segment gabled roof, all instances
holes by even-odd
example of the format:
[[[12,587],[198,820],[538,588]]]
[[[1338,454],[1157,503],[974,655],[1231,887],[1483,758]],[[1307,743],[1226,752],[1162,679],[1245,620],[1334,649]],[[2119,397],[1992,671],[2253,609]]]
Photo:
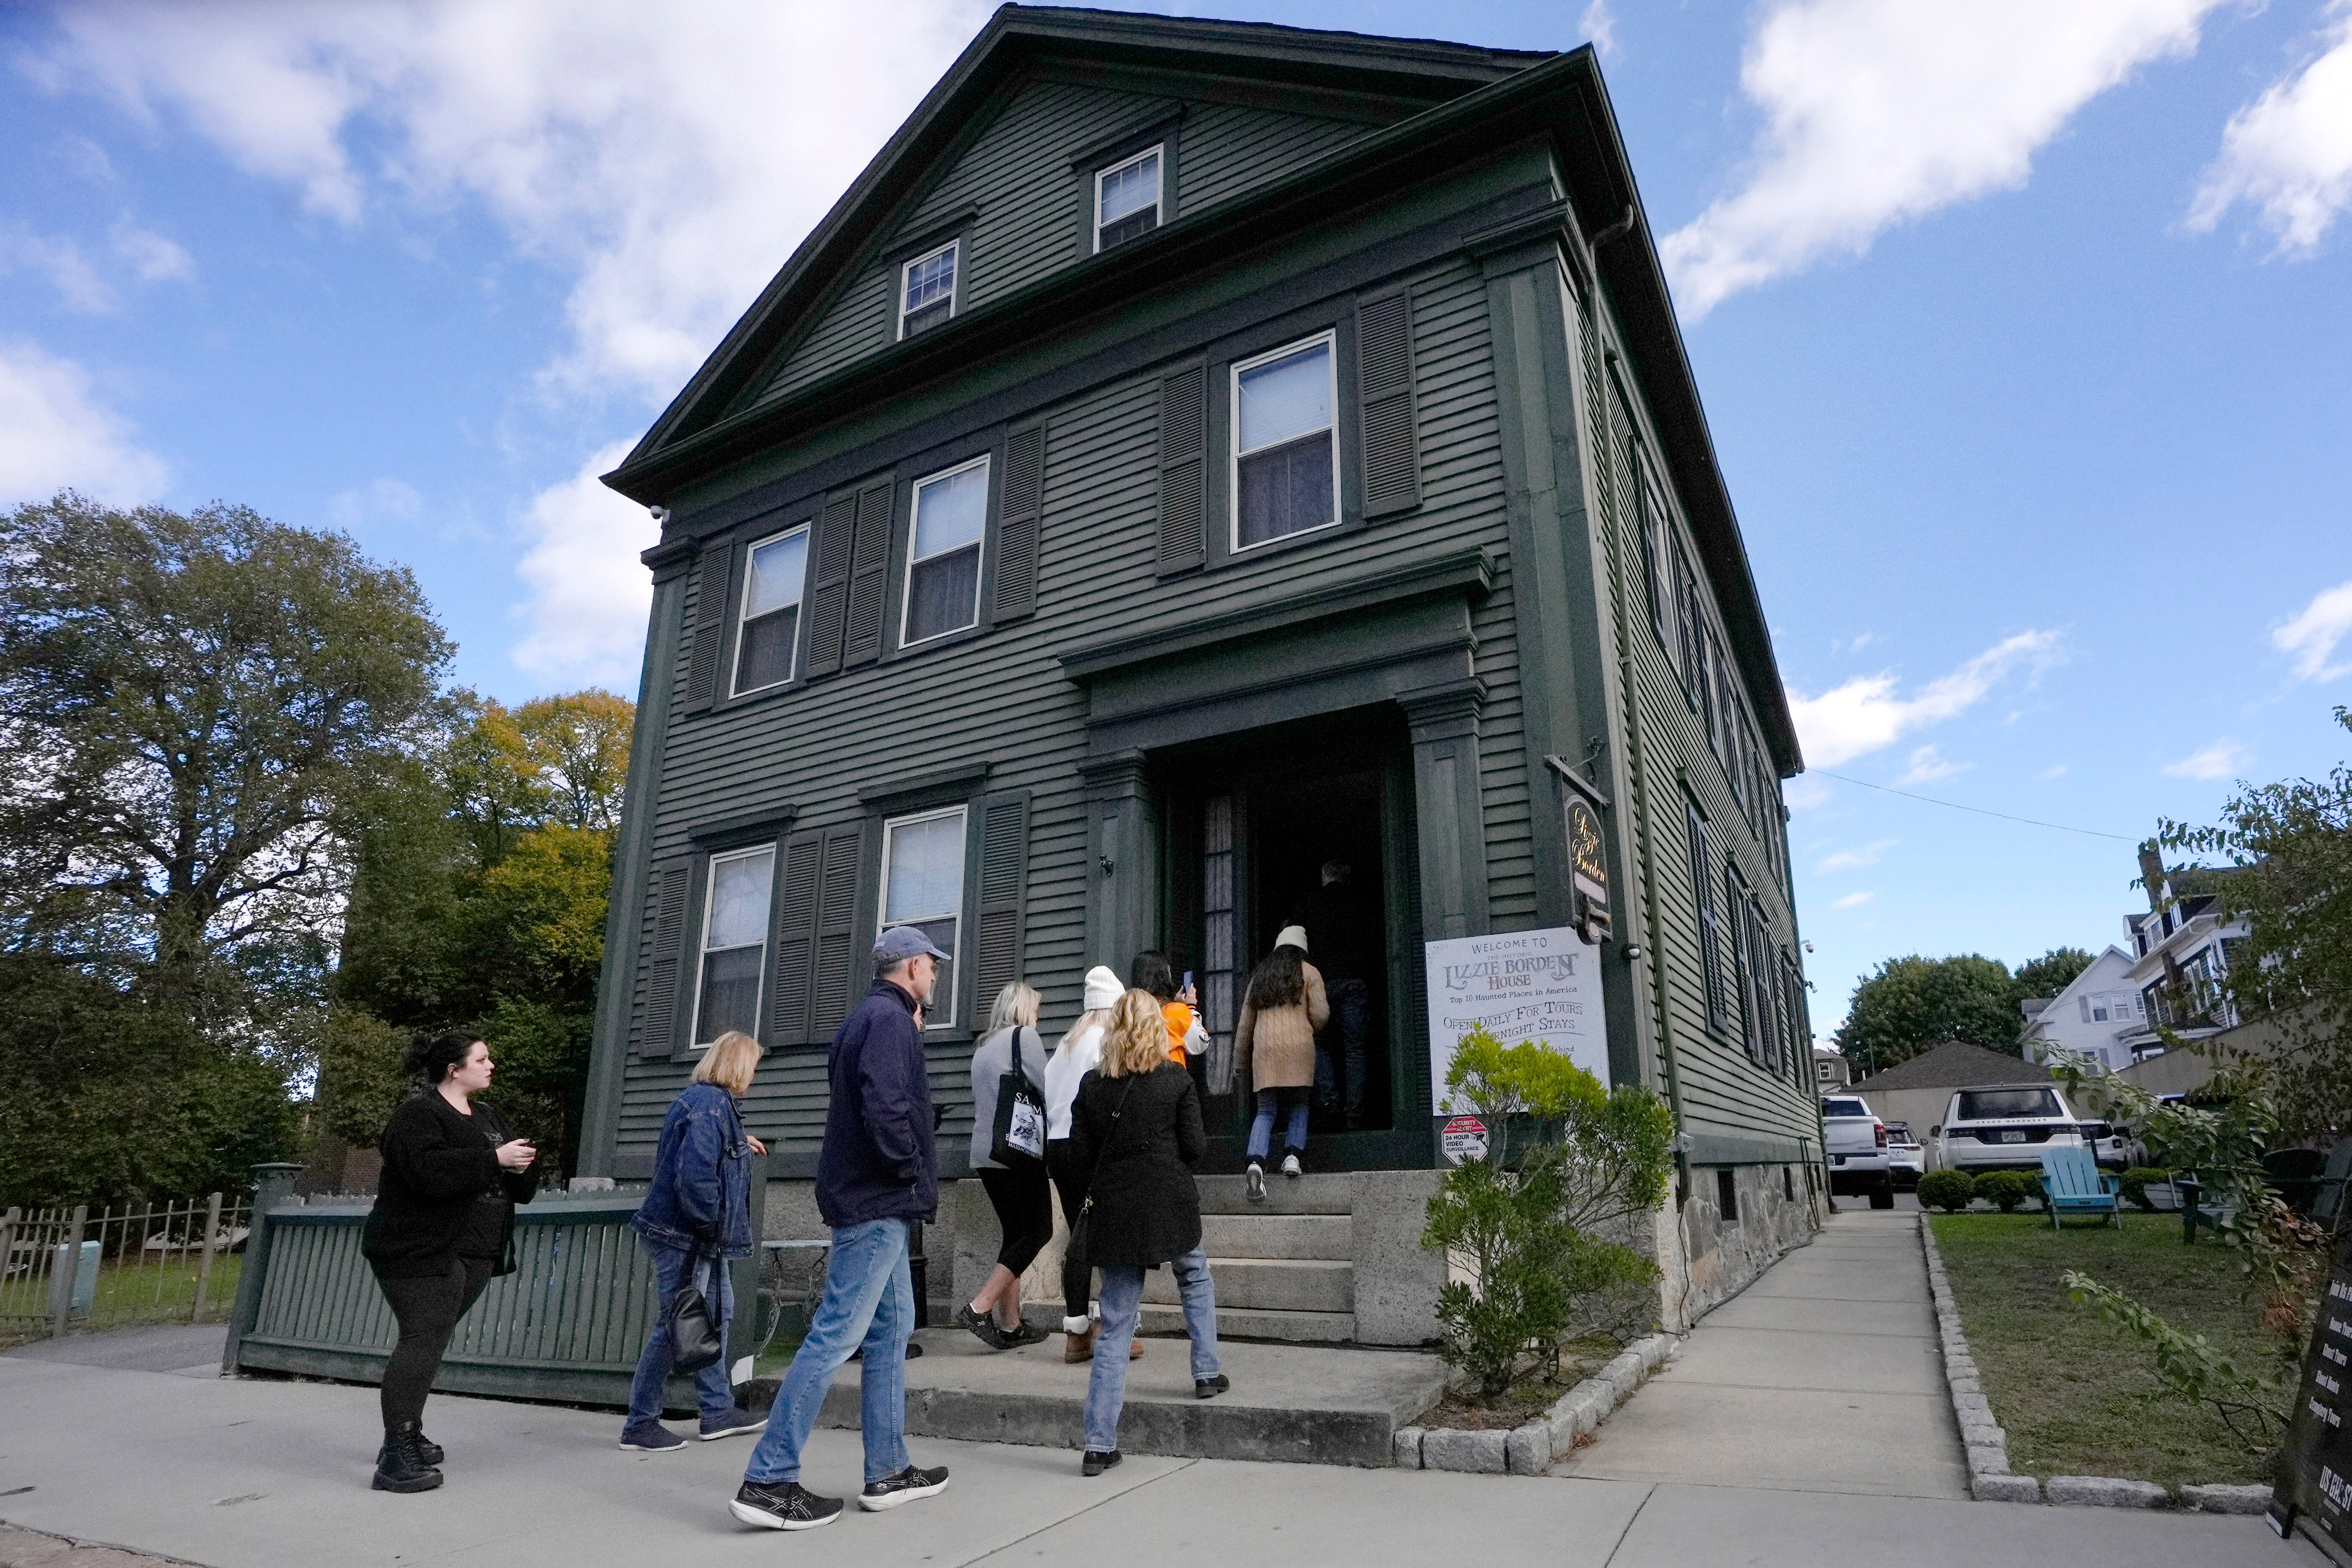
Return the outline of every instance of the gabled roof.
[[[1548,133],[1571,182],[1568,218],[1581,236],[1605,238],[1591,257],[1615,306],[1675,485],[1781,775],[1801,772],[1802,761],[1754,583],[1633,177],[1591,47],[1551,55],[1268,26],[1004,5],[809,236],[605,484],[647,505],[781,442],[870,406],[877,399],[952,374],[1180,277],[1220,267],[1260,231],[1311,224],[1480,157],[1512,140]],[[1041,279],[917,337],[880,349],[803,388],[746,406],[744,394],[768,375],[843,278],[889,236],[937,163],[1000,88],[1031,63],[1059,59],[1204,72],[1394,100],[1403,118],[1285,176]]]
[[[1979,1085],[2028,1081],[2050,1077],[2048,1069],[2025,1062],[2019,1058],[1969,1041],[1948,1040],[1853,1086],[1856,1091],[1974,1087]]]

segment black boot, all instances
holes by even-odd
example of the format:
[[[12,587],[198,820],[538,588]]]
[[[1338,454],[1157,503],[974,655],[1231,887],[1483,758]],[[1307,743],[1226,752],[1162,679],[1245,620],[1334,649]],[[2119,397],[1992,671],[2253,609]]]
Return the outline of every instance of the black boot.
[[[440,1487],[444,1479],[441,1471],[425,1462],[418,1450],[421,1440],[421,1424],[411,1421],[388,1428],[372,1483],[373,1489],[403,1493],[422,1491]]]
[[[433,1442],[421,1432],[421,1425],[415,1440],[415,1451],[425,1465],[436,1468],[442,1464],[446,1456],[442,1447]]]

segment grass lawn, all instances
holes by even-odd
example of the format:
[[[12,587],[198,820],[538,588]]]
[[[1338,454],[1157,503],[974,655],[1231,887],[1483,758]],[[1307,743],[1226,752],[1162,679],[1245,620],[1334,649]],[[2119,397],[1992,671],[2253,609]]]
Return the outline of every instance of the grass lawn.
[[[2263,1481],[2258,1461],[2210,1410],[2172,1397],[2154,1373],[2152,1349],[2091,1307],[2072,1303],[2059,1279],[2071,1268],[2125,1292],[2181,1328],[2206,1335],[2220,1352],[2250,1370],[2267,1367],[2273,1341],[2259,1325],[2259,1306],[2243,1291],[2238,1255],[2207,1238],[2184,1247],[2178,1215],[2125,1215],[2120,1230],[2074,1219],[2054,1232],[2046,1215],[1968,1213],[1930,1217],[1984,1392],[2007,1435],[2011,1466],[2021,1475],[2106,1475],[2170,1485]]]

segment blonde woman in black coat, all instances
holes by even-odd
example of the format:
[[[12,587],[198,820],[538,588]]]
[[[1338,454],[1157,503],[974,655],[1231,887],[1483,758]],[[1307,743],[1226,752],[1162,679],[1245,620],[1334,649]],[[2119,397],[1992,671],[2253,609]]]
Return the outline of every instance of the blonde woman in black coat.
[[[1095,1477],[1121,1460],[1116,1440],[1146,1269],[1168,1263],[1175,1271],[1189,1338],[1196,1397],[1210,1398],[1230,1387],[1217,1354],[1214,1290],[1202,1242],[1199,1200],[1192,1171],[1207,1149],[1199,1097],[1192,1077],[1170,1058],[1167,1032],[1158,1000],[1148,991],[1130,989],[1114,1005],[1100,1067],[1081,1080],[1073,1106],[1069,1161],[1076,1169],[1092,1171],[1085,1215],[1087,1258],[1101,1272],[1099,1328],[1096,1336],[1086,1405],[1083,1474]]]

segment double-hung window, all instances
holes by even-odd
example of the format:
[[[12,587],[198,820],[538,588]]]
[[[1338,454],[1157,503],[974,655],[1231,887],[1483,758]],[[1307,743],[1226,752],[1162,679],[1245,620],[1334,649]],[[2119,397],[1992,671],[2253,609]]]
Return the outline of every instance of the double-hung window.
[[[1706,673],[1696,576],[1684,546],[1678,537],[1672,542],[1677,599],[1677,615],[1682,674],[1689,701],[1694,708],[1702,707],[1701,693],[1706,688]]]
[[[760,1007],[769,932],[771,891],[773,884],[774,847],[771,846],[711,858],[709,866],[698,985],[695,1043],[706,1047],[730,1029],[758,1037]]]
[[[915,483],[911,509],[911,533],[900,641],[904,647],[976,625],[989,489],[989,459],[984,456]]]
[[[959,274],[960,242],[952,242],[901,265],[898,336],[904,340],[946,321],[954,312]]]
[[[788,681],[793,674],[807,558],[808,527],[804,524],[788,532],[750,546],[733,689],[738,695]]]
[[[1232,366],[1232,440],[1233,550],[1239,551],[1339,522],[1334,336],[1327,332]]]
[[[1724,946],[1727,934],[1722,926],[1710,865],[1706,822],[1694,805],[1685,802],[1686,825],[1705,993],[1710,1024],[1718,1030],[1729,1027],[1730,1010],[1726,980]]]
[[[1096,177],[1095,249],[1100,251],[1155,229],[1160,222],[1163,160],[1161,146],[1156,146],[1097,173]]]
[[[1651,479],[1650,465],[1639,444],[1630,447],[1630,470],[1641,543],[1645,584],[1654,630],[1671,658],[1674,655],[1673,636],[1669,628],[1672,593],[1664,551],[1664,535],[1669,526],[1661,501]]]
[[[954,978],[962,909],[967,809],[961,805],[887,820],[884,826],[880,900],[882,927],[907,925],[918,928],[934,947],[950,956],[941,963],[926,1021],[928,1028],[952,1027],[956,1020]]]

